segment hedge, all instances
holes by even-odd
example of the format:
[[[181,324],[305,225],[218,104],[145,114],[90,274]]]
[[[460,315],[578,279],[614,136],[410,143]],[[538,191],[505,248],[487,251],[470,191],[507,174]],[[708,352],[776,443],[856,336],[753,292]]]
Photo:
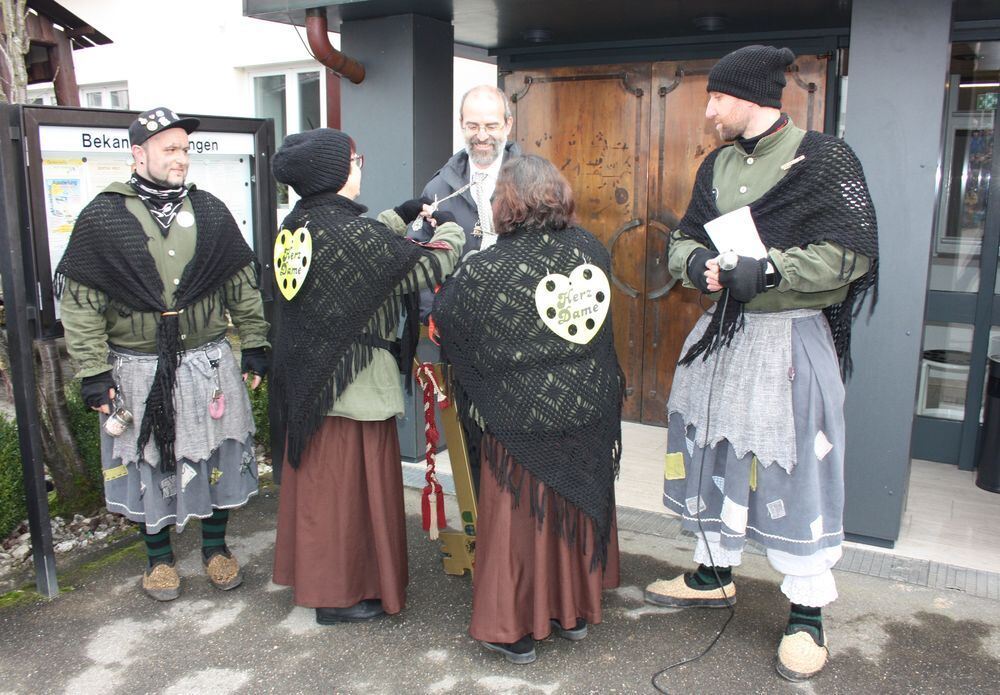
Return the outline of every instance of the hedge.
[[[24,497],[22,468],[17,430],[16,426],[4,416],[0,416],[0,538],[4,538],[26,517],[27,511]]]

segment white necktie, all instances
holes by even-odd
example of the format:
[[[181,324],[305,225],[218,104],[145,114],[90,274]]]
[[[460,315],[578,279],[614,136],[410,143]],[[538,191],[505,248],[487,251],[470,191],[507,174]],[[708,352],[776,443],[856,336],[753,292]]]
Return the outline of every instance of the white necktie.
[[[485,187],[486,174],[480,174],[480,179],[472,185],[473,197],[477,207],[478,217],[477,229],[482,235],[480,249],[485,249],[494,244],[496,240],[496,236],[493,231],[492,209],[491,202],[486,194]]]

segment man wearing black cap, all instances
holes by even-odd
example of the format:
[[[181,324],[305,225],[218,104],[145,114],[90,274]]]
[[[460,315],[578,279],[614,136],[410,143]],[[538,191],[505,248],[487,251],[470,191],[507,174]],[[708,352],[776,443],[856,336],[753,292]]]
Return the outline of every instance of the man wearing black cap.
[[[668,258],[672,275],[717,301],[686,338],[668,403],[669,424],[663,501],[666,507],[682,516],[684,527],[698,534],[695,571],[648,585],[644,598],[654,604],[673,607],[727,607],[737,600],[731,567],[740,564],[746,538],[763,545],[772,566],[785,576],[780,589],[791,601],[790,618],[778,649],[777,672],[791,680],[807,680],[824,668],[828,655],[820,608],[838,597],[831,569],[841,555],[843,495],[844,420],[842,371],[850,372],[850,322],[877,278],[877,233],[875,216],[860,163],[845,142],[825,134],[800,130],[780,111],[785,72],[795,58],[789,49],[750,45],[723,57],[709,74],[707,115],[726,144],[709,154],[699,169],[688,210],[670,239]],[[713,245],[704,224],[748,205],[752,226],[742,232],[753,240],[753,225],[765,251],[746,255]]]
[[[172,524],[181,530],[192,517],[202,519],[202,558],[210,582],[221,591],[235,588],[243,581],[238,562],[226,546],[225,533],[230,509],[244,505],[257,490],[254,426],[244,380],[254,389],[268,370],[268,325],[263,316],[254,257],[226,206],[216,197],[185,182],[188,169],[188,135],[200,124],[197,118],[181,118],[164,106],[141,113],[129,128],[135,170],[129,182],[111,184],[82,210],[55,275],[68,351],[78,367],[84,401],[101,415],[102,462],[107,508],[141,524],[149,561],[141,583],[148,596],[161,601],[176,599],[181,589],[168,532]],[[240,333],[243,368],[236,363],[226,336],[230,317]]]

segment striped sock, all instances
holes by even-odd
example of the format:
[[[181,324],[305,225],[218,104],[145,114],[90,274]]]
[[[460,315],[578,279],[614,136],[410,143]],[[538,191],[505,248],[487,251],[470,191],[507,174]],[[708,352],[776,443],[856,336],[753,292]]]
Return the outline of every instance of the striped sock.
[[[170,526],[166,526],[156,533],[150,534],[145,524],[140,524],[140,531],[145,542],[149,568],[161,563],[172,564],[174,560],[170,539]]]
[[[226,529],[229,517],[229,509],[215,509],[211,517],[202,520],[202,553],[205,560],[209,559],[215,554],[228,552],[225,541]]]
[[[732,580],[732,571],[731,567],[717,567],[706,566],[701,564],[696,572],[685,573],[685,582],[689,588],[698,589],[711,589],[730,584]],[[716,578],[716,572],[718,575],[718,581]]]
[[[825,642],[822,620],[821,608],[805,606],[792,603],[791,605],[789,621],[785,631],[786,636],[802,631],[807,631],[818,645],[823,646]]]

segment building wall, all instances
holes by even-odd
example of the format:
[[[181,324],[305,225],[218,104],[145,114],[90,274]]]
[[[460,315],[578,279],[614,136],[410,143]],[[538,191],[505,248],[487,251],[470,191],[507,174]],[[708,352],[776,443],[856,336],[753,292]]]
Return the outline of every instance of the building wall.
[[[62,5],[112,39],[113,44],[74,51],[77,81],[82,90],[101,85],[127,83],[130,109],[141,110],[162,104],[182,112],[248,117],[254,115],[252,76],[289,67],[318,66],[306,50],[304,28],[247,18],[242,15],[242,0],[174,0],[166,6],[146,6],[133,0],[61,0]],[[455,58],[454,104],[442,104],[442,113],[454,114],[460,95],[473,84],[496,83],[496,66],[489,63]],[[461,136],[456,124],[454,136],[455,150],[461,146]],[[332,45],[340,47],[340,34],[330,33]],[[42,84],[32,89],[35,93],[48,89]]]

